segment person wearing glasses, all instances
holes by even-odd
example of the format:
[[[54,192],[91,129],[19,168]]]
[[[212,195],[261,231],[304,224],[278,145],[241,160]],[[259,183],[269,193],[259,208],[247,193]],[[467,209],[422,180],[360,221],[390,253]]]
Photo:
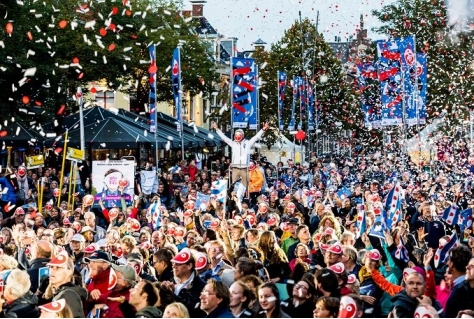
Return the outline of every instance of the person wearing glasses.
[[[299,317],[304,318],[312,318],[315,305],[315,299],[316,291],[313,283],[306,279],[302,279],[293,286],[291,298],[282,303],[282,310],[286,313],[293,318]]]
[[[204,288],[200,294],[200,308],[206,313],[208,318],[235,318],[229,308],[230,302],[230,295],[229,288],[221,281],[210,278]]]

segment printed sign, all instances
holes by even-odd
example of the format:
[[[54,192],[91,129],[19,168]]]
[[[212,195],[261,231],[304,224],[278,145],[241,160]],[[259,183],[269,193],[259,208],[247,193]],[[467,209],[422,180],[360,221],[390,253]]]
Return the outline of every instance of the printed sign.
[[[121,160],[119,161],[92,161],[92,184],[95,204],[97,204],[101,199],[105,207],[121,207],[121,195],[123,190],[124,199],[127,205],[131,205],[132,199],[133,199],[134,187],[133,183],[134,179],[135,161]]]
[[[27,169],[33,169],[44,166],[44,157],[41,153],[40,155],[36,155],[28,157],[26,157],[26,165]]]
[[[83,150],[68,147],[66,155],[66,159],[73,161],[81,161],[85,159],[84,152]]]

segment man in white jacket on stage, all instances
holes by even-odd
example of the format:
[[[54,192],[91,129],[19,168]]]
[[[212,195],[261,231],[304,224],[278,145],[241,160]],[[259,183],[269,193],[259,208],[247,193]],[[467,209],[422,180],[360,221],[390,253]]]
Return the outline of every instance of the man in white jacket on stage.
[[[263,134],[268,128],[268,124],[266,123],[263,124],[263,128],[254,136],[249,140],[244,139],[244,131],[241,129],[237,129],[234,134],[234,140],[232,140],[226,136],[224,134],[217,126],[216,122],[212,122],[212,127],[223,141],[227,143],[231,147],[232,155],[231,165],[232,173],[232,182],[237,181],[240,177],[242,184],[246,187],[248,187],[248,171],[247,171],[250,159],[250,155],[251,149],[253,145]]]

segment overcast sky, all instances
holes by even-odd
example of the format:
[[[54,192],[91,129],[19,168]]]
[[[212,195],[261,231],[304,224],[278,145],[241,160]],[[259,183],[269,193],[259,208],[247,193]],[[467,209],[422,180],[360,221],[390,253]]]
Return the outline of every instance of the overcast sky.
[[[379,9],[384,5],[394,2],[393,0],[273,0],[208,0],[204,7],[204,15],[218,32],[228,37],[238,37],[238,51],[252,48],[251,43],[260,38],[269,44],[280,40],[284,33],[299,17],[298,12],[302,11],[302,18],[309,17],[314,23],[319,9],[319,30],[323,32],[326,41],[333,42],[335,36],[340,36],[344,42],[350,35],[354,34],[359,25],[360,14],[363,14],[366,27],[369,31],[369,37],[373,39],[379,39],[384,37],[374,34],[370,29],[378,22],[371,14],[371,9]],[[185,9],[190,9],[191,5],[189,1],[185,0]]]

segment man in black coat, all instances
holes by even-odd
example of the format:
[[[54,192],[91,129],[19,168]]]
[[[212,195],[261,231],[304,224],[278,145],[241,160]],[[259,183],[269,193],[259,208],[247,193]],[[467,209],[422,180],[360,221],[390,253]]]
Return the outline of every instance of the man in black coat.
[[[162,248],[155,252],[153,256],[153,266],[156,272],[156,277],[157,281],[162,282],[168,281],[171,282],[174,280],[172,265],[173,254],[170,249]]]
[[[172,259],[174,280],[171,282],[167,281],[163,282],[163,285],[167,286],[173,290],[177,300],[185,305],[189,311],[191,318],[202,318],[205,316],[205,312],[196,306],[200,301],[200,296],[206,284],[198,275],[195,269],[195,261],[189,248],[184,248]]]
[[[391,311],[392,313],[392,317],[403,318],[413,318],[417,307],[421,305],[431,305],[438,311],[442,309],[441,305],[434,299],[423,295],[424,294],[426,287],[425,281],[422,275],[416,272],[410,274],[404,279],[406,286],[404,290],[392,297],[391,301],[393,304]]]
[[[453,318],[457,316],[459,311],[471,309],[474,309],[474,258],[471,258],[466,268],[465,281],[455,286],[450,295],[445,308],[445,316],[448,318]]]
[[[38,297],[30,292],[30,279],[26,271],[24,271],[17,269],[13,269],[7,277],[3,291],[3,298],[5,301],[4,305],[0,303],[0,317],[19,318],[38,318],[40,313],[37,307]]]
[[[28,262],[24,256],[25,251],[22,249],[19,250],[19,259],[21,266],[25,268],[30,278],[31,284],[30,291],[35,294],[42,278],[39,277],[39,270],[42,268],[47,267],[46,264],[51,260],[52,248],[53,250],[52,244],[44,240],[40,240],[33,244],[31,248],[31,252],[33,259]]]

